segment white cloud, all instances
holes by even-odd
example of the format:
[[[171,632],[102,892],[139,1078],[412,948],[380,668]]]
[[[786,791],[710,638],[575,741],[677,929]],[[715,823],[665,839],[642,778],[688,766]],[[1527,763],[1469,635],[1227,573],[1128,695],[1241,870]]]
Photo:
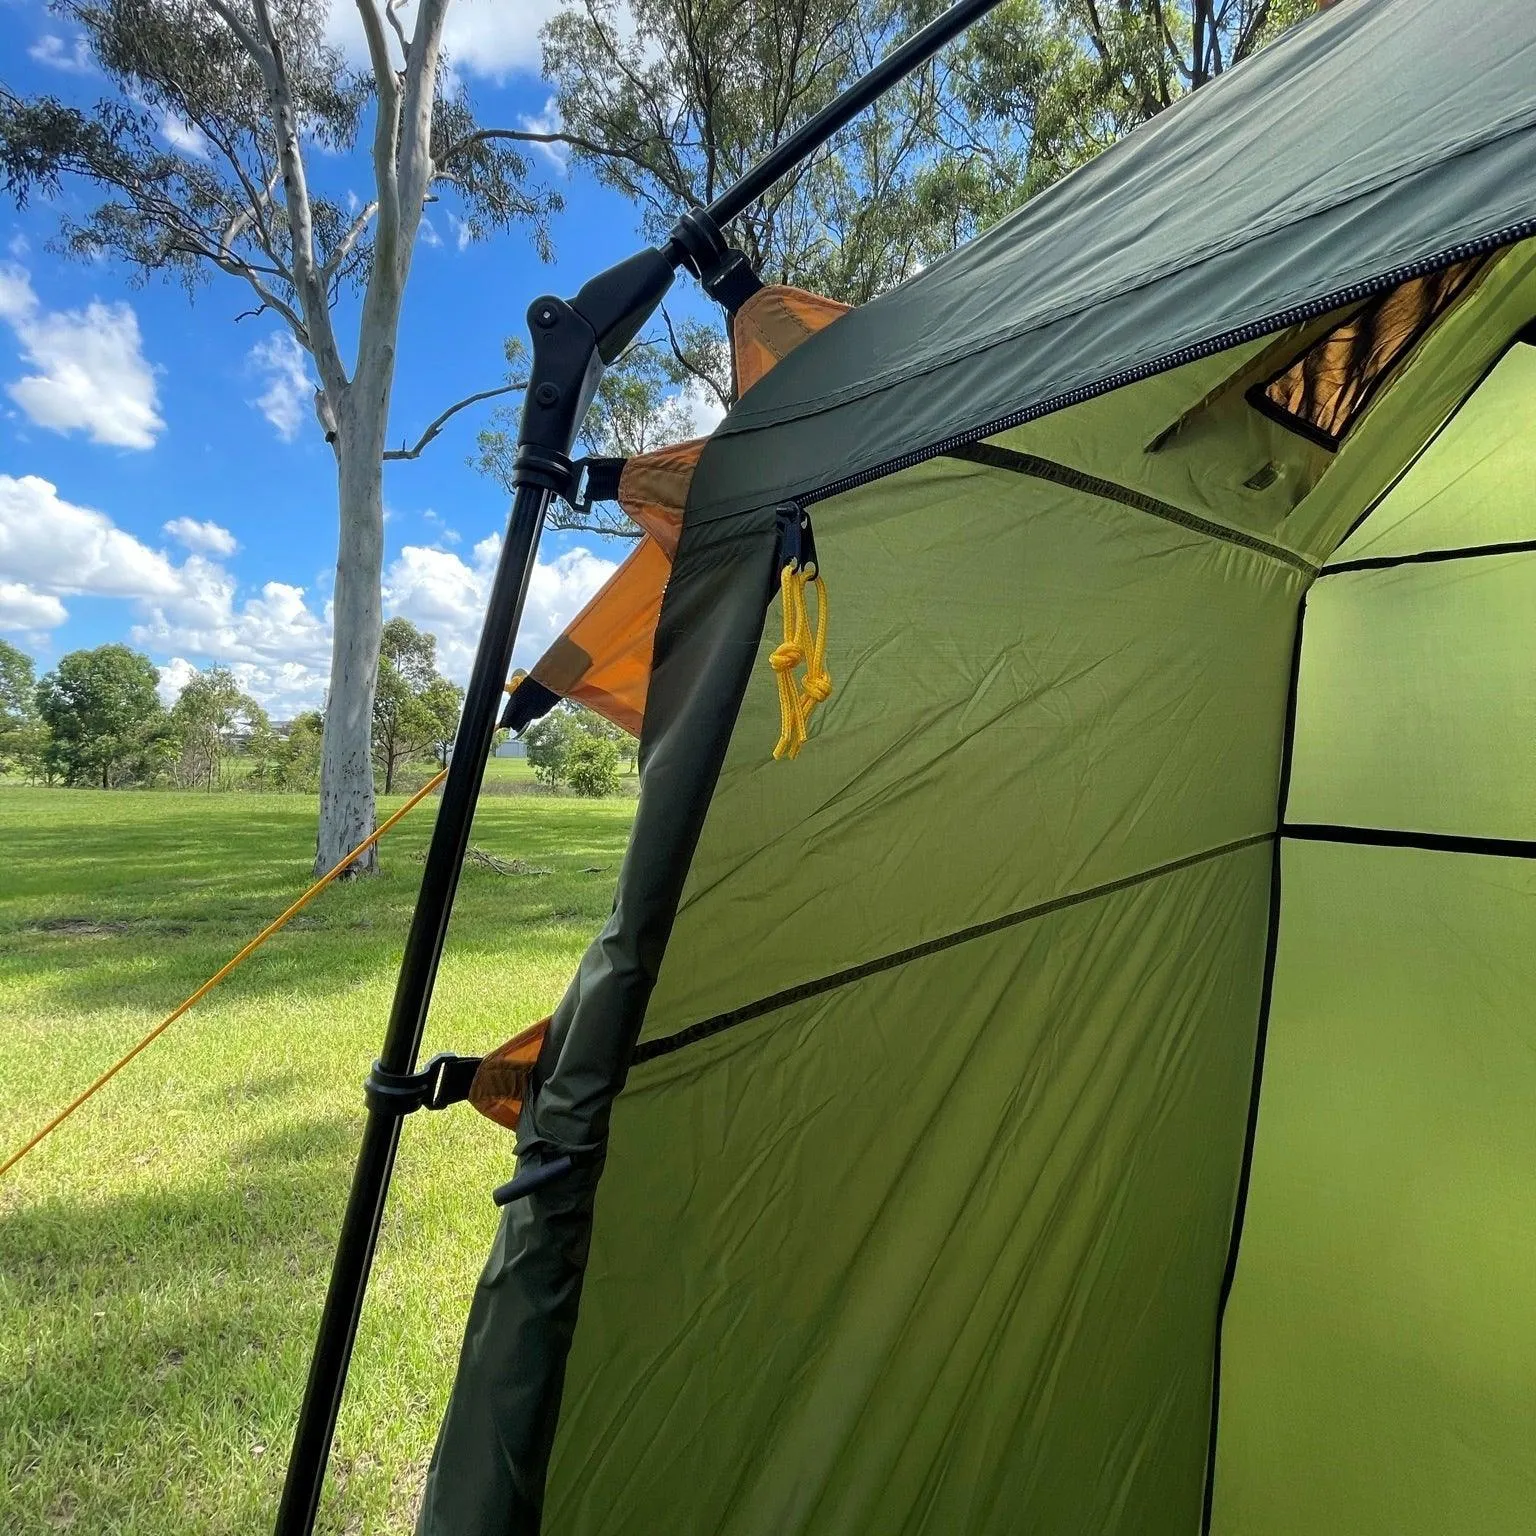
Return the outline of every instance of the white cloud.
[[[473,241],[474,237],[472,229],[469,223],[449,210],[446,215],[450,228],[453,234],[457,250],[463,253]]]
[[[541,112],[537,114],[523,114],[518,125],[526,132],[549,134],[560,131],[562,126],[555,98],[551,95],[546,101]],[[535,148],[559,170],[564,174],[568,164],[564,146],[560,144],[536,144]]]
[[[162,665],[162,694],[173,699],[192,669],[215,664],[229,665],[242,687],[279,718],[320,704],[329,674],[332,616],[298,584],[269,580],[255,594],[245,595],[232,571],[203,553],[192,552],[180,564],[118,527],[102,512],[68,502],[44,478],[0,476],[0,629],[36,632],[56,628],[69,617],[63,599],[76,595],[121,599],[133,605],[129,642],[167,660]],[[390,563],[383,578],[385,615],[402,614],[438,637],[440,667],[458,682],[467,680],[501,543],[499,534],[476,543],[467,558],[442,547],[407,545]],[[580,546],[534,567],[514,661],[530,665],[615,570],[616,563]],[[231,538],[219,525],[181,516],[164,525],[170,535],[218,554],[217,537]]]
[[[177,656],[158,667],[157,693],[161,702],[166,708],[170,708],[175,702],[182,690],[199,669],[184,658]]]
[[[182,577],[164,554],[150,549],[98,511],[62,500],[53,484],[37,476],[14,477],[0,474],[0,571],[35,590],[59,596],[77,594],[137,598],[173,598],[182,588]]]
[[[438,247],[442,246],[442,240],[428,216],[423,214],[419,227],[419,238],[423,244],[429,247]]]
[[[437,529],[437,544],[442,545],[458,545],[461,541],[461,536],[458,531],[448,526],[440,514],[434,508],[427,508],[421,514],[423,521]]]
[[[81,35],[68,40],[56,34],[48,33],[40,37],[28,51],[28,56],[40,64],[69,73],[90,73],[93,67],[85,38]]]
[[[35,591],[21,582],[0,582],[0,631],[32,633],[56,628],[67,620],[67,611],[56,596]]]
[[[204,160],[208,158],[209,143],[201,130],[172,112],[165,112],[160,127],[161,136],[169,146],[180,153],[195,159]]]
[[[238,548],[237,541],[230,531],[211,521],[200,522],[190,517],[182,516],[165,523],[162,531],[191,551],[221,556],[232,556]]]
[[[267,387],[253,403],[262,413],[284,441],[292,441],[297,435],[314,396],[314,386],[309,375],[304,352],[290,332],[279,330],[252,348],[250,359],[267,381]]]
[[[93,300],[84,310],[46,311],[38,301],[25,268],[9,265],[0,268],[0,317],[13,329],[28,363],[39,370],[8,385],[7,392],[35,424],[60,432],[85,429],[97,443],[140,449],[150,449],[165,424],[158,414],[154,372],[142,355],[139,327],[133,309],[125,303],[105,304]]]
[[[500,80],[513,71],[538,72],[541,62],[539,31],[558,9],[559,0],[455,0],[448,10],[444,34],[444,51],[454,72]],[[350,0],[332,0],[327,23],[327,36],[356,64],[367,63],[367,49],[356,7]]]
[[[322,698],[329,660],[331,619],[307,606],[303,587],[270,581],[254,596],[239,600],[237,580],[224,566],[195,552],[179,564],[116,526],[104,513],[65,501],[51,483],[38,477],[0,476],[0,567],[8,579],[0,589],[0,627],[36,630],[56,627],[68,617],[62,598],[80,595],[128,600],[139,620],[129,630],[129,641],[159,655],[171,654],[163,687],[179,687],[193,658],[230,665],[246,690],[273,709],[311,707]],[[189,527],[207,545],[210,531],[234,542],[219,525],[179,517],[166,527],[178,537]]]
[[[690,432],[692,436],[703,436],[713,432],[724,418],[725,410],[714,393],[699,381],[691,381],[679,394],[680,404],[688,411],[691,421]]]
[[[438,637],[441,670],[460,681],[466,680],[479,634],[501,541],[495,534],[475,545],[467,561],[457,553],[439,548],[406,545],[385,572],[385,610],[402,615]],[[531,577],[514,661],[525,667],[538,658],[565,625],[616,570],[615,563],[578,546],[552,561],[537,563]]]

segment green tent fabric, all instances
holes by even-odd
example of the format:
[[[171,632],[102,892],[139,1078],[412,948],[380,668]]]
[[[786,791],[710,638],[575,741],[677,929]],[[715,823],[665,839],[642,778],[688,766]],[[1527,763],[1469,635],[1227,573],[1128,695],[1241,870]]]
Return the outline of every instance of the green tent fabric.
[[[1466,19],[1429,0],[1345,0],[1136,134],[971,246],[809,340],[739,403],[702,456],[656,638],[637,818],[613,910],[554,1018],[517,1135],[522,1162],[574,1155],[578,1170],[509,1209],[477,1294],[419,1519],[421,1533],[1195,1533],[1242,1536],[1525,1530],[1536,1473],[1528,1385],[1536,1339],[1530,1168],[1533,624],[1536,541],[1532,348],[1517,341],[1536,303],[1536,11],[1502,0]],[[773,763],[775,587],[785,529],[808,509],[832,603],[833,693],[797,760]],[[1264,402],[1290,377],[1324,381],[1332,437]],[[1360,361],[1341,387],[1318,359]]]

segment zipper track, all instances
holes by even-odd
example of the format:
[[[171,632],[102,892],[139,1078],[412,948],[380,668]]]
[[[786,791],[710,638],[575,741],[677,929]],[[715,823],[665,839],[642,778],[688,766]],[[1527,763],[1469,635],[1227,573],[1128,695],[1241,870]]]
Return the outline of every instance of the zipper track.
[[[803,508],[945,455],[976,442],[1145,379],[1316,318],[1444,268],[1536,236],[1536,218],[1529,218],[1430,256],[1397,267],[1375,278],[1359,281],[1314,299],[1221,333],[1203,342],[1187,345],[1155,359],[1111,375],[1097,384],[1082,386],[1029,407],[1007,413],[980,426],[951,435],[926,448],[910,451],[870,468],[840,478],[796,498]]]

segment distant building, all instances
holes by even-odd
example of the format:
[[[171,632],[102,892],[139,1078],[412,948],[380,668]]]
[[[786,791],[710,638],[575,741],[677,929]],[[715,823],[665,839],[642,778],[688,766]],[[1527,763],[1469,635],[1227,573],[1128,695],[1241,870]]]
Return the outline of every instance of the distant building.
[[[509,736],[494,749],[495,757],[521,759],[527,756],[527,746],[523,740]]]

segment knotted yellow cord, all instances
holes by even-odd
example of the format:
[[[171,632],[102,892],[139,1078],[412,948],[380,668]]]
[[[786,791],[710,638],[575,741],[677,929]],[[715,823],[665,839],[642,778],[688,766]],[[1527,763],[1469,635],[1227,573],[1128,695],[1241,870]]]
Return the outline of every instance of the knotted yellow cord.
[[[814,566],[802,567],[790,561],[781,570],[782,643],[773,650],[769,659],[776,678],[780,710],[780,736],[772,754],[775,760],[797,757],[807,738],[809,719],[816,705],[830,697],[833,685],[825,661],[829,607],[825,584]],[[817,626],[812,631],[805,596],[806,586],[813,580],[817,586]],[[798,683],[793,672],[803,663],[807,664],[803,683]]]

